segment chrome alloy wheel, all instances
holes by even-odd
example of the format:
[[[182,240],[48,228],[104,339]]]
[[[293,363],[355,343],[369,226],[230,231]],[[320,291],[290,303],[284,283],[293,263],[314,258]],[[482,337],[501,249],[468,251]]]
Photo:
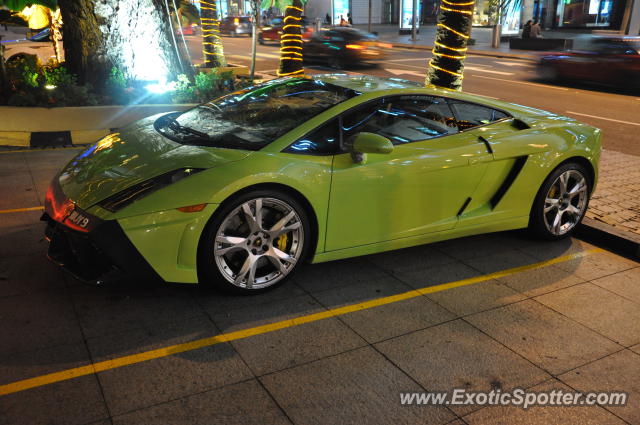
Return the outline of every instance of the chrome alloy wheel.
[[[588,198],[588,184],[584,175],[579,171],[572,169],[564,172],[553,182],[545,198],[543,215],[545,224],[549,232],[556,236],[560,236],[568,232],[579,223],[585,211]]]
[[[261,289],[272,285],[284,278],[295,266],[303,251],[304,237],[304,228],[297,212],[286,202],[273,198],[256,198],[243,203],[228,214],[218,229],[214,246],[214,254],[217,267],[226,280],[238,287],[245,289]]]

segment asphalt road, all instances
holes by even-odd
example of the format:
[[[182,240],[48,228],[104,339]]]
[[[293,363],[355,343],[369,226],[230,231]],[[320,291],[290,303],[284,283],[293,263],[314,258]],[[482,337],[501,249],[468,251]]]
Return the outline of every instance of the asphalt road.
[[[624,93],[610,88],[579,86],[570,87],[544,83],[536,79],[535,64],[529,61],[470,55],[466,61],[464,91],[506,101],[539,108],[573,117],[603,130],[603,145],[607,149],[640,156],[640,139],[636,136],[640,130],[640,93]],[[420,82],[424,80],[430,52],[395,48],[389,51],[386,59],[378,61],[372,66],[349,68],[344,71],[385,76],[392,76]],[[251,39],[245,35],[234,38],[222,37],[228,62],[246,65],[250,65]],[[256,72],[275,74],[278,64],[279,48],[277,44],[258,46]],[[189,36],[188,41],[194,62],[201,61],[201,46],[199,36]],[[309,74],[335,71],[321,66],[310,66],[306,68]]]

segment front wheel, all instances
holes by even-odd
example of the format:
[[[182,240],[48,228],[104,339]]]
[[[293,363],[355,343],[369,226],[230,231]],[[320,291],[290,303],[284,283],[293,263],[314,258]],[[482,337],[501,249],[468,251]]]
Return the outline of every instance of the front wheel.
[[[559,167],[550,174],[544,182],[538,192],[531,210],[529,229],[535,236],[549,240],[558,240],[569,236],[582,220],[586,212],[593,184],[585,167],[577,163],[568,163]]]
[[[310,248],[311,231],[308,217],[304,209],[296,199],[285,193],[270,191],[255,191],[244,195],[223,207],[214,217],[205,229],[199,251],[199,267],[204,280],[227,292],[244,293],[256,293],[274,287],[283,282],[306,256]]]

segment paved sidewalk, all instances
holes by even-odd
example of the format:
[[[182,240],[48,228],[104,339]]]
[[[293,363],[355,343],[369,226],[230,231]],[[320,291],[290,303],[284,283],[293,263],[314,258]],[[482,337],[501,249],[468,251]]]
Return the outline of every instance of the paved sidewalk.
[[[598,186],[590,202],[590,206],[587,212],[587,217],[607,224],[620,231],[628,233],[630,239],[640,242],[640,157],[613,151],[604,150],[602,154],[600,168],[601,172]]]
[[[477,55],[490,56],[507,57],[530,60],[537,60],[539,53],[534,51],[514,49],[510,49],[508,41],[503,41],[498,49],[491,47],[492,28],[474,27],[470,36],[475,40],[475,44],[469,46],[469,52]],[[431,50],[435,39],[436,27],[434,24],[422,26],[415,42],[411,40],[411,35],[399,35],[397,24],[379,24],[377,25],[372,25],[372,31],[377,33],[380,40],[391,43],[398,47],[404,47],[420,49]],[[574,38],[584,34],[576,32],[572,32],[552,31],[543,31],[544,36],[548,38]],[[353,26],[367,31],[367,24],[357,24]]]

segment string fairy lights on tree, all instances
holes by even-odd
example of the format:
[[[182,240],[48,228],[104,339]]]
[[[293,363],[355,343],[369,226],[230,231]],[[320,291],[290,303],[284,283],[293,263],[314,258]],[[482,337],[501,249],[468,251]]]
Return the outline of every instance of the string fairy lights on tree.
[[[303,7],[307,0],[264,0],[262,4],[262,8],[277,7],[284,12],[283,26],[280,43],[280,59],[279,68],[277,74],[279,77],[288,76],[304,76],[303,59],[302,20]]]
[[[203,67],[208,68],[212,68],[226,66],[226,61],[223,50],[219,27],[220,23],[217,11],[216,0],[199,0],[201,7],[201,26],[203,38],[203,52],[204,60]]]
[[[438,17],[436,37],[425,84],[455,90],[461,90],[463,77],[464,63],[472,26],[472,17],[475,1],[463,0],[442,0]]]

